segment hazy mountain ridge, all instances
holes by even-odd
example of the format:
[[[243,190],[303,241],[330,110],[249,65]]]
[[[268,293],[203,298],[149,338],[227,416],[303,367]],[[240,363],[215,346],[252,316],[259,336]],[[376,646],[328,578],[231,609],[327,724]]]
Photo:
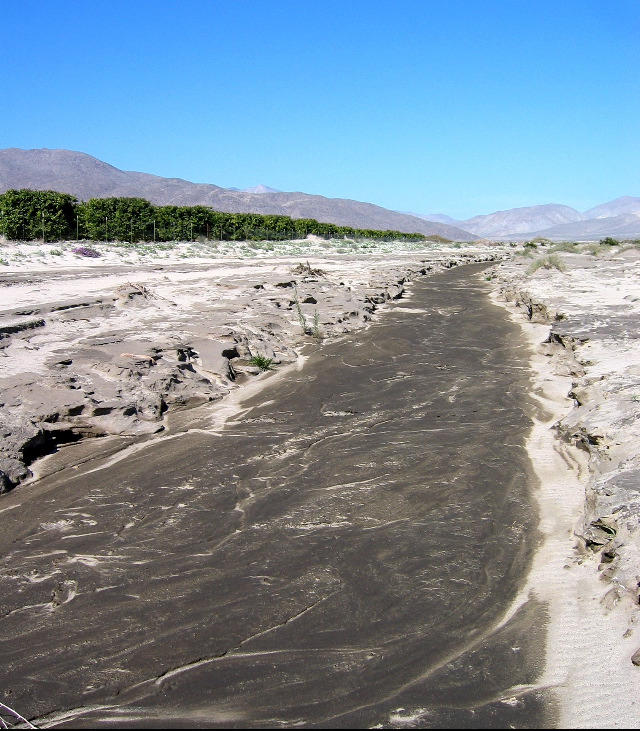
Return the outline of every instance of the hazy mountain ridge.
[[[562,241],[570,239],[587,240],[595,240],[610,237],[621,239],[631,239],[640,238],[640,212],[602,218],[591,218],[573,223],[560,224],[541,231],[535,231],[524,234],[522,238],[532,238],[540,236],[553,240],[558,240]]]
[[[573,238],[584,239],[599,239],[607,236],[629,238],[640,237],[640,197],[624,196],[611,201],[601,204],[582,213],[569,206],[558,204],[548,204],[516,208],[473,217],[465,220],[450,219],[455,225],[485,238],[512,239],[532,238],[538,236],[561,240]],[[429,216],[422,216],[427,220],[445,220],[444,214],[433,214]]]
[[[539,229],[546,229],[559,224],[570,223],[582,220],[585,216],[569,206],[557,204],[546,204],[536,206],[517,208],[485,215],[476,216],[461,223],[465,229],[482,236],[498,236],[520,234]]]
[[[607,203],[599,205],[585,212],[585,218],[597,218],[612,217],[632,213],[636,213],[640,212],[640,197],[624,196]]]
[[[478,239],[475,235],[458,228],[406,215],[371,204],[345,199],[334,199],[303,193],[270,192],[265,186],[258,186],[259,192],[230,190],[211,184],[194,183],[178,178],[167,178],[139,172],[122,171],[85,153],[63,150],[8,148],[0,151],[0,192],[13,188],[47,189],[70,193],[82,200],[98,197],[142,197],[157,205],[204,205],[223,212],[278,214],[299,218],[311,218],[324,222],[353,227],[439,235],[453,240],[468,241]]]
[[[428,221],[440,223],[461,227],[462,225],[462,221],[453,218],[445,214],[440,213],[432,214],[421,214],[410,211],[402,211],[404,214],[420,218]]]
[[[244,193],[245,192],[256,194],[273,193],[283,192],[276,189],[270,187],[263,184],[259,184],[259,185],[252,187],[244,189]]]

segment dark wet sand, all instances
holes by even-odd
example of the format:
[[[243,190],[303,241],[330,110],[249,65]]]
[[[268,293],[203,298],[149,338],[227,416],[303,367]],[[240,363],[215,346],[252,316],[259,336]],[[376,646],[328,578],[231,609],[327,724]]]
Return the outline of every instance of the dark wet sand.
[[[488,299],[480,265],[468,265],[413,284],[413,297],[395,304],[356,340],[323,345],[301,371],[273,381],[221,435],[198,431],[151,443],[132,457],[91,473],[92,462],[17,489],[0,500],[2,532],[0,699],[31,719],[60,710],[57,725],[70,727],[259,728],[300,725],[309,727],[546,728],[553,720],[552,702],[535,684],[544,660],[544,608],[527,602],[503,625],[501,621],[526,579],[537,538],[529,462],[523,445],[531,423],[527,416],[528,354],[517,327]]]

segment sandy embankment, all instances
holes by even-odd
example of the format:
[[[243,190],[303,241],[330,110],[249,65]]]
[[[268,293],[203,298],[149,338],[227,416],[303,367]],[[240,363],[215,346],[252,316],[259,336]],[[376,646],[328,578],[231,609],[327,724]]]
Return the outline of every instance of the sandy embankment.
[[[528,447],[541,486],[537,492],[541,517],[540,528],[545,538],[530,576],[528,590],[551,607],[547,649],[547,669],[542,682],[558,690],[561,728],[640,728],[640,669],[630,660],[640,647],[638,592],[640,577],[640,440],[640,343],[635,336],[640,319],[640,251],[632,249],[606,252],[597,257],[586,254],[560,254],[565,271],[554,268],[527,273],[533,260],[517,257],[494,267],[494,301],[507,307],[522,328],[532,347],[533,392],[539,406]]]

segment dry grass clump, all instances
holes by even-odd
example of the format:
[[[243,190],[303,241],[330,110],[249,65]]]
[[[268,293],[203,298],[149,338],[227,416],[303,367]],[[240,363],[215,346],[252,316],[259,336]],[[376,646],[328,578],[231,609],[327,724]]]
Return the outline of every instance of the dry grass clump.
[[[579,253],[580,249],[578,243],[573,241],[565,241],[554,244],[551,248],[549,252]]]
[[[532,241],[528,241],[524,243],[522,248],[515,252],[515,256],[523,257],[532,258],[537,251],[539,245]]]
[[[292,269],[292,274],[299,274],[307,276],[325,276],[325,271],[319,268],[314,268],[310,265],[308,259],[306,264],[300,263]]]
[[[566,272],[566,266],[563,260],[555,253],[551,253],[538,259],[531,264],[527,270],[527,274],[530,275],[542,268],[549,270],[554,268],[561,272]]]
[[[588,243],[584,248],[585,253],[589,254],[593,256],[598,256],[604,253],[610,252],[610,247],[599,243]]]

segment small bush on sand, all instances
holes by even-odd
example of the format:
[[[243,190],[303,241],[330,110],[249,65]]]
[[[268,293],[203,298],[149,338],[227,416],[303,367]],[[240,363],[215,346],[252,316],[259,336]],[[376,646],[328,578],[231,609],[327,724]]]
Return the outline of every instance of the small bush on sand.
[[[74,254],[85,257],[96,258],[100,257],[102,255],[95,250],[88,247],[81,246],[83,247],[77,247],[72,250]]]
[[[551,251],[552,252],[578,253],[579,250],[577,242],[564,241],[566,242],[560,242],[552,246]]]
[[[598,243],[590,243],[585,246],[584,251],[589,254],[593,256],[597,256],[611,250],[608,246],[604,246]]]
[[[313,318],[313,323],[311,327],[311,335],[317,339],[322,339],[322,333],[320,327],[320,322],[318,310],[315,310]]]
[[[532,274],[540,268],[548,269],[552,269],[554,268],[562,272],[566,271],[566,267],[563,261],[557,255],[552,253],[538,259],[531,264],[527,270],[528,275]]]
[[[249,364],[258,368],[263,371],[271,370],[273,366],[273,359],[268,358],[262,355],[255,355],[249,360]]]

